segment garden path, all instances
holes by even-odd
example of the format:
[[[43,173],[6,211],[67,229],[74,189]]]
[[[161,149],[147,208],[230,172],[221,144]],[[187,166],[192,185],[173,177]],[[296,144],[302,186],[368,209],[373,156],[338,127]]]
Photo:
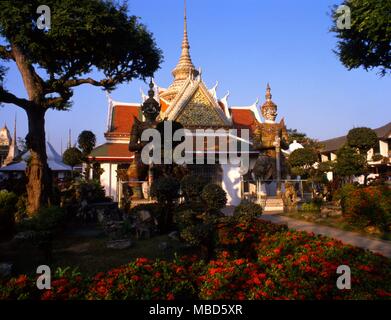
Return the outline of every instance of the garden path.
[[[316,233],[315,234],[327,236],[341,241],[344,243],[363,248],[382,255],[391,258],[391,242],[389,241],[373,239],[354,232],[346,231],[331,227],[320,225],[310,222],[295,219],[279,215],[275,213],[264,213],[261,217],[261,219],[279,224],[287,224],[289,228],[297,230]]]

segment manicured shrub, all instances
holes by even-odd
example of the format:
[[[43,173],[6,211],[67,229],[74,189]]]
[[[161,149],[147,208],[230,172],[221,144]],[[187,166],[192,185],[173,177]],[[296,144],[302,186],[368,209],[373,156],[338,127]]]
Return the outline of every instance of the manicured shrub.
[[[345,184],[334,193],[333,198],[334,201],[340,201],[341,207],[343,212],[346,212],[346,202],[351,195],[351,192],[357,189],[358,187],[357,185],[351,184]]]
[[[14,231],[15,225],[15,215],[17,210],[16,205],[18,200],[17,196],[13,193],[5,190],[1,190],[0,193],[0,239],[5,239],[12,235]]]
[[[180,184],[176,178],[166,176],[162,176],[153,182],[151,188],[151,195],[156,198],[159,203],[164,205],[166,204],[170,204],[179,197]]]
[[[299,211],[302,212],[320,212],[320,207],[321,207],[319,203],[314,202],[311,202],[307,203],[303,203],[300,208]]]
[[[185,199],[186,202],[191,202],[189,203],[198,202],[201,200],[201,194],[203,189],[206,185],[207,183],[206,179],[200,176],[187,175],[182,179],[180,184],[181,186],[181,190],[182,194]]]
[[[58,207],[42,207],[33,217],[23,221],[18,224],[18,228],[22,231],[26,230],[30,230],[40,232],[52,232],[61,227],[65,220],[65,213],[63,209]]]
[[[389,231],[389,227],[391,224],[391,190],[386,186],[373,186],[369,187],[358,188],[350,192],[348,196],[345,200],[344,213],[352,222],[375,226],[379,227],[383,231]]]
[[[251,221],[258,216],[262,215],[262,207],[258,204],[245,200],[244,200],[235,208],[234,213],[234,217],[240,222],[246,222]]]
[[[227,200],[226,192],[219,186],[215,184],[208,184],[203,188],[202,193],[201,195],[204,202],[208,211],[218,211],[225,207]]]

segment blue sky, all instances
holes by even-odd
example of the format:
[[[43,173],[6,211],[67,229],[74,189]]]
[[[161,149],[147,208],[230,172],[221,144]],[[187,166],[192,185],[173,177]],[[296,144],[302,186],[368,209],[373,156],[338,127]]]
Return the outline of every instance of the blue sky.
[[[230,90],[229,104],[237,106],[251,105],[258,97],[263,103],[266,84],[270,82],[274,102],[278,105],[279,117],[284,117],[288,128],[296,128],[314,138],[325,139],[345,134],[353,126],[379,127],[391,121],[391,80],[389,76],[381,78],[373,71],[355,70],[349,71],[343,67],[333,51],[337,43],[334,35],[328,31],[331,24],[329,13],[333,4],[340,4],[341,0],[279,0],[246,0],[238,1],[216,0],[188,0],[188,28],[193,62],[197,68],[201,66],[204,81],[210,88],[219,80],[218,96],[222,97]],[[153,34],[159,47],[163,50],[164,62],[155,76],[156,82],[163,87],[168,87],[172,80],[171,71],[178,61],[183,31],[183,0],[129,0],[129,12],[140,17]],[[97,136],[99,144],[104,142],[103,134],[106,128],[107,100],[104,91],[87,85],[75,90],[73,110],[67,112],[49,111],[46,118],[46,130],[49,141],[60,151],[61,140],[65,146],[69,129],[72,129],[73,141],[82,130],[92,130]],[[24,137],[27,132],[27,119],[23,111],[11,105],[5,105],[0,111],[0,125],[6,122],[12,130],[15,112],[18,118],[18,136]],[[147,85],[138,80],[120,86],[112,94],[113,99],[126,102],[140,102],[140,86],[147,92]],[[7,74],[6,87],[21,96],[25,96],[22,82],[16,69],[12,66]]]

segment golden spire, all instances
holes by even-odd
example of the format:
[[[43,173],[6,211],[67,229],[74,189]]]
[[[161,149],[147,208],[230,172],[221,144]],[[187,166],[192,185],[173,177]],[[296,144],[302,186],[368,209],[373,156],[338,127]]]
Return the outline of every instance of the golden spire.
[[[266,93],[265,97],[267,101],[271,101],[272,97],[271,93],[271,89],[269,83],[267,83]]]
[[[188,38],[187,25],[187,19],[186,0],[184,0],[184,31],[182,43],[182,49],[178,64],[176,66],[173,70],[172,73],[175,79],[166,92],[164,92],[161,96],[167,100],[172,100],[180,89],[185,81],[190,77],[192,78],[196,77],[199,73],[194,66],[191,59],[190,52],[190,47]]]
[[[261,109],[262,115],[267,123],[274,123],[277,115],[277,105],[272,101],[272,97],[271,90],[269,83],[267,85],[265,99],[266,97],[266,102],[263,104]]]

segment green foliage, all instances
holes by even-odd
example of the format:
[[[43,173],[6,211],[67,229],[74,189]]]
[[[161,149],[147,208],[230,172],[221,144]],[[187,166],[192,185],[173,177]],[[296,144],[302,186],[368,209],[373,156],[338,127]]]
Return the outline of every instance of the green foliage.
[[[333,200],[336,201],[340,201],[341,207],[343,212],[346,212],[346,203],[352,192],[358,188],[358,186],[354,184],[348,183],[346,184],[345,184],[340,188],[336,190],[333,196]]]
[[[201,198],[201,194],[204,187],[206,186],[207,182],[204,178],[200,176],[186,175],[181,181],[181,190],[186,202],[199,202]]]
[[[201,196],[206,206],[208,211],[218,211],[225,207],[227,200],[226,192],[219,186],[215,184],[208,184],[203,188]]]
[[[8,237],[13,234],[14,230],[15,222],[15,214],[17,210],[16,205],[18,200],[17,196],[13,193],[5,190],[1,190],[0,193],[0,239],[4,239]]]
[[[65,214],[64,210],[58,207],[42,207],[32,218],[23,221],[18,224],[18,229],[23,230],[32,230],[41,233],[53,232],[56,229],[62,226],[65,220]]]
[[[176,178],[165,176],[163,176],[152,182],[151,193],[152,197],[156,197],[157,201],[161,204],[172,204],[174,200],[176,200],[179,196],[180,184]]]
[[[312,202],[308,202],[310,203],[303,203],[300,208],[299,211],[304,212],[320,212],[320,205],[318,203]]]
[[[367,152],[378,144],[378,139],[376,134],[372,129],[364,127],[357,127],[359,128],[354,128],[349,131],[347,137],[347,141],[349,146],[353,148],[357,148],[361,154],[366,156]]]
[[[1,1],[0,12],[0,33],[9,43],[18,45],[28,56],[31,64],[37,66],[51,76],[47,82],[48,93],[58,92],[69,99],[72,95],[68,88],[79,83],[70,83],[66,86],[64,81],[73,80],[84,74],[89,74],[93,68],[103,73],[107,79],[95,83],[109,89],[113,89],[117,83],[131,80],[138,77],[142,78],[153,75],[161,61],[161,51],[157,48],[153,38],[144,25],[139,22],[137,17],[127,15],[128,7],[124,4],[120,4],[109,1],[70,0],[63,1],[49,0],[44,3],[51,8],[51,29],[47,32],[38,29],[35,24],[38,17],[35,10],[42,2],[36,0],[30,1],[11,0]],[[55,105],[50,107],[64,108],[65,104]]]
[[[365,172],[365,168],[366,162],[365,157],[357,153],[355,149],[347,145],[342,146],[337,152],[337,158],[334,169],[336,174],[342,177],[349,177],[362,174]]]
[[[179,230],[182,230],[189,226],[195,225],[199,222],[197,216],[197,214],[194,210],[190,209],[186,209],[184,210],[179,210],[175,212],[175,222]]]
[[[354,188],[344,191],[347,193],[344,199],[343,212],[353,223],[360,224],[360,222],[363,226],[370,225],[379,227],[383,232],[389,232],[389,228],[391,225],[391,190],[388,186],[382,185],[384,186],[375,186]]]
[[[340,29],[336,26],[339,15],[336,11],[339,6],[335,6],[332,13],[332,17],[334,25],[331,29],[339,39],[336,51],[335,51],[343,65],[350,70],[356,68],[362,67],[366,70],[375,68],[379,68],[382,75],[384,75],[390,71],[391,65],[390,50],[391,26],[389,22],[391,9],[391,1],[367,0],[345,0],[341,3],[348,6],[351,11],[351,29]]]
[[[241,223],[245,223],[251,221],[262,214],[262,207],[258,204],[245,200],[244,200],[235,208],[234,213],[234,215],[235,219]]]
[[[300,167],[307,168],[311,166],[318,160],[316,152],[312,149],[308,148],[301,148],[303,149],[298,149],[293,151],[289,156],[289,162],[292,167]]]
[[[302,144],[305,148],[309,148],[315,150],[320,150],[322,146],[316,139],[311,138],[307,136],[307,134],[300,132],[296,129],[289,129],[287,130],[288,136],[288,145],[292,143],[296,140],[298,143]]]
[[[76,195],[77,200],[80,201],[85,200],[89,203],[95,203],[108,201],[109,199],[106,198],[105,193],[104,187],[100,184],[100,181],[96,180],[81,180],[76,183],[75,182],[74,188]]]
[[[82,152],[84,158],[88,156],[94,148],[96,144],[96,137],[94,133],[90,131],[85,130],[80,133],[78,137],[78,145],[80,149]]]
[[[64,151],[63,156],[63,162],[68,165],[72,167],[72,168],[77,165],[82,163],[82,154],[80,150],[74,147],[71,147]]]

